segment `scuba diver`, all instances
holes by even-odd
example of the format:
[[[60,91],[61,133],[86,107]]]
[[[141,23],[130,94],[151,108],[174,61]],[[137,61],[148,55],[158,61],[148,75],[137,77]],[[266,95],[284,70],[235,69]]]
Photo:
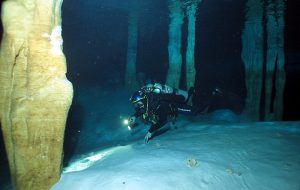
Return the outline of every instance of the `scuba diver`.
[[[136,119],[140,117],[144,122],[151,125],[145,137],[145,141],[146,143],[152,138],[154,133],[159,129],[164,126],[167,122],[171,120],[173,125],[175,125],[175,121],[178,114],[192,115],[196,114],[196,109],[192,106],[188,104],[190,98],[194,92],[194,88],[190,88],[189,92],[182,90],[173,88],[169,86],[158,83],[148,84],[144,86],[138,91],[134,92],[130,99],[135,108],[135,113],[128,119],[130,127],[136,124]]]
[[[241,113],[243,106],[243,99],[237,95],[231,92],[218,87],[214,87],[204,94],[197,94],[192,86],[188,91],[181,90],[157,83],[151,83],[144,86],[139,90],[133,93],[130,99],[135,108],[135,113],[127,119],[129,126],[135,126],[137,118],[141,118],[143,122],[151,125],[145,137],[146,144],[156,131],[165,125],[168,121],[172,121],[171,125],[175,125],[176,118],[179,114],[196,116],[198,114],[206,114],[221,108],[228,108],[237,114]],[[193,102],[193,106],[188,103]],[[189,101],[192,97],[193,101]]]

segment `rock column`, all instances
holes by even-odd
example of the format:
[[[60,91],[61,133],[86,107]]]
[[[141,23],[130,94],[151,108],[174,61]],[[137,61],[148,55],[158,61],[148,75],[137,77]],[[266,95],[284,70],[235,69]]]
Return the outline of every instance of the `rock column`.
[[[62,44],[61,29],[61,8],[62,0],[11,0],[3,2],[2,9],[2,19],[4,31],[0,53],[0,118],[11,174],[14,189],[31,190],[40,189],[38,190],[49,189],[59,179],[61,171],[63,141],[65,125],[68,111],[72,101],[73,91],[72,85],[66,78],[66,60],[61,48]]]

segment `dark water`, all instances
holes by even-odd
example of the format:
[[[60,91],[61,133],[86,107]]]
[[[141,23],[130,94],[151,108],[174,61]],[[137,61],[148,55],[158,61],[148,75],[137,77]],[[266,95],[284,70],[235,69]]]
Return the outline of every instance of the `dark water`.
[[[64,162],[66,165],[75,152],[84,151],[84,146],[76,145],[80,136],[88,125],[97,123],[105,122],[112,126],[118,125],[108,120],[115,118],[122,114],[129,114],[127,104],[129,93],[120,90],[124,83],[124,74],[127,55],[128,25],[128,12],[132,7],[131,1],[111,0],[88,1],[84,0],[64,0],[62,8],[62,24],[64,44],[63,46],[67,61],[68,70],[67,77],[74,84],[75,95],[68,119],[65,142],[65,158]],[[241,58],[242,43],[241,38],[245,18],[245,0],[202,0],[197,10],[196,19],[195,59],[197,72],[196,81],[196,88],[200,89],[205,92],[214,87],[218,86],[233,92],[243,99],[246,94],[244,78],[244,68]],[[168,65],[168,36],[169,12],[167,0],[144,0],[139,6],[137,57],[137,69],[141,81],[149,79],[164,83]],[[287,1],[286,16],[285,41],[286,71],[287,75],[284,102],[284,120],[300,120],[300,114],[299,110],[300,104],[300,39],[299,20],[300,16],[299,7],[299,1]],[[99,134],[93,137],[93,133],[86,133],[87,138],[93,139],[94,146],[87,146],[85,152],[100,146],[121,142],[114,142],[114,139],[123,139],[117,135],[118,130],[112,127],[113,135],[103,125],[104,130],[88,129]],[[5,157],[3,142],[1,138],[0,145],[1,158],[0,171],[0,190],[8,181],[8,169]],[[185,17],[182,29],[182,44],[183,66],[185,63],[185,53],[187,41],[187,21]],[[86,94],[86,89],[98,89],[90,92],[94,94],[88,103],[82,104],[82,99]],[[113,105],[114,98],[121,100],[125,105]],[[180,88],[185,88],[184,79],[182,79]],[[115,96],[109,97],[112,91],[116,92]]]
[[[68,64],[68,77],[75,86],[75,96],[86,96],[82,89],[91,87],[96,89],[100,86],[104,88],[103,92],[108,92],[112,89],[117,89],[124,84],[124,74],[127,55],[128,25],[128,10],[132,8],[129,2],[109,1],[99,1],[95,2],[65,0],[63,6],[63,25],[64,51],[66,55]],[[240,1],[234,0],[203,0],[199,5],[196,16],[195,62],[197,71],[196,82],[196,88],[201,89],[204,93],[217,86],[230,91],[244,100],[246,94],[244,75],[244,67],[241,57],[242,46],[241,37],[245,19],[245,0]],[[153,0],[151,1],[144,1],[139,6],[137,57],[137,72],[142,74],[141,78],[153,80],[164,83],[168,65],[168,26],[170,21],[167,1]],[[300,4],[294,1],[287,2],[285,40],[286,66],[287,78],[285,91],[284,120],[300,120],[300,113],[296,110],[300,105],[299,96],[300,69],[299,54],[300,46],[296,19],[299,14],[296,8]],[[67,135],[71,136],[78,135],[77,130],[85,127],[84,120],[93,120],[89,113],[92,112],[101,113],[101,105],[98,110],[85,104],[79,104],[75,97],[68,122],[70,127]],[[185,17],[182,29],[182,46],[183,66],[185,63],[185,54],[187,42],[187,18]],[[76,152],[73,143],[66,138],[66,150],[70,151],[69,157]],[[185,89],[184,80],[182,78],[180,88]],[[124,99],[124,105],[128,97],[117,97],[117,99]],[[92,98],[91,102],[101,102],[101,100]],[[219,105],[220,107],[233,108],[228,105]],[[113,102],[115,97],[111,97]],[[85,108],[89,107],[88,112]],[[82,115],[86,116],[80,119]]]

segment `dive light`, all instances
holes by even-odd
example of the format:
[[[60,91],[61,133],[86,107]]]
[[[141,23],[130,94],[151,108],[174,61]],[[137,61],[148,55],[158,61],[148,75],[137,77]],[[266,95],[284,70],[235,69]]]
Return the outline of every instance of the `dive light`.
[[[128,125],[129,124],[129,120],[128,119],[124,119],[123,121],[124,125]]]
[[[127,126],[128,130],[131,130],[131,126],[129,124],[129,120],[128,119],[124,119],[123,122],[123,124]]]

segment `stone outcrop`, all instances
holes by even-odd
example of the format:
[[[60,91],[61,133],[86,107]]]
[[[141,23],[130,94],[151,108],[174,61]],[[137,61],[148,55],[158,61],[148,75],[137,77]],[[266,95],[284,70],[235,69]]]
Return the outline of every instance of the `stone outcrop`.
[[[28,189],[32,190],[37,189],[41,190],[50,188],[55,182],[59,180],[61,169],[64,132],[66,120],[69,108],[72,101],[73,91],[72,85],[66,78],[66,61],[61,49],[62,44],[61,29],[61,8],[62,0],[11,0],[3,2],[2,9],[2,19],[4,31],[0,53],[0,118],[11,174],[14,189]]]

